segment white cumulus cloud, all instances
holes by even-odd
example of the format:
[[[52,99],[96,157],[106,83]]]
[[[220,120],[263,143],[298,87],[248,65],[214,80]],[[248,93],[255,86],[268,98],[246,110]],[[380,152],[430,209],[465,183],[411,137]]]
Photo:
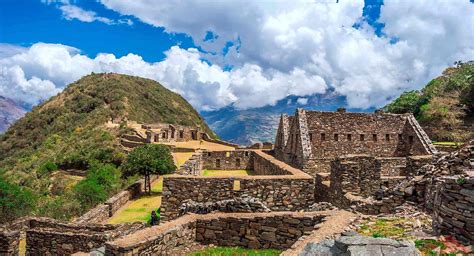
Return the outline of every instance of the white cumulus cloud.
[[[79,50],[65,45],[38,43],[20,53],[0,59],[0,65],[2,72],[0,76],[0,95],[34,104],[39,102],[59,92],[68,84],[92,72],[113,72],[134,75],[149,78],[158,81],[170,89],[181,94],[199,109],[208,110],[220,108],[232,104],[239,108],[246,108],[276,103],[276,101],[290,94],[302,96],[324,92],[327,86],[322,78],[317,76],[307,76],[303,70],[296,69],[288,74],[276,72],[270,75],[264,74],[258,66],[249,65],[229,71],[225,71],[217,65],[210,65],[201,59],[201,54],[195,49],[184,49],[174,46],[166,54],[166,58],[162,61],[154,63],[145,62],[139,55],[131,54],[118,58],[112,54],[100,54],[93,58],[82,55]],[[268,95],[264,98],[261,97],[262,93]]]

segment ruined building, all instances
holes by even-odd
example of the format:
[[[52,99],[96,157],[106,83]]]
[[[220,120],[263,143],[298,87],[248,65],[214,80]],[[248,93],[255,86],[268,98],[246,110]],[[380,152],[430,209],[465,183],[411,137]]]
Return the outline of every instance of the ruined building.
[[[344,108],[334,112],[310,111],[298,108],[294,116],[282,115],[277,133],[275,145],[275,156],[279,159],[300,169],[314,176],[318,173],[329,173],[332,160],[345,155],[365,155],[378,158],[382,163],[382,172],[389,173],[403,166],[405,157],[412,156],[432,155],[436,151],[428,137],[411,114],[387,114],[380,110],[370,113],[347,113]]]
[[[154,124],[146,124],[142,125],[142,128],[147,130],[146,134],[147,134],[147,143],[156,142],[179,142],[193,140],[198,140],[203,139],[203,137],[207,135],[201,131],[199,127],[192,127],[161,123]]]

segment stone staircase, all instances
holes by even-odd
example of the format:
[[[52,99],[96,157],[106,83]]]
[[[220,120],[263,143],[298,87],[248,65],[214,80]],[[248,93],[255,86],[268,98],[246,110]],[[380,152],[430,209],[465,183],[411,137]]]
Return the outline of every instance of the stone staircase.
[[[436,154],[437,152],[436,148],[435,148],[427,134],[426,134],[413,115],[410,114],[408,117],[408,121],[413,128],[417,136],[419,137],[422,144],[425,150],[431,154]]]

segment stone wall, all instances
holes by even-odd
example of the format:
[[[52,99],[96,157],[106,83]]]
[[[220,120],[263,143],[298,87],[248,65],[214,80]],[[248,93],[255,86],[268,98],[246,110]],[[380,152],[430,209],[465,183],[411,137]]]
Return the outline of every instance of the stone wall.
[[[251,215],[244,217],[238,217],[218,218],[220,217],[198,219],[196,223],[196,241],[205,244],[212,244],[220,246],[233,247],[237,246],[254,249],[270,248],[281,249],[289,249],[303,234],[308,235],[314,230],[314,226],[322,221],[323,216],[302,216],[287,214],[289,215],[271,215],[259,217],[255,217]]]
[[[315,177],[317,173],[329,172],[330,168],[329,162],[340,156],[355,154],[364,154],[381,158],[383,174],[389,176],[398,176],[404,171],[402,158],[394,159],[387,159],[394,157],[404,157],[412,155],[430,155],[436,152],[431,142],[412,115],[406,114],[402,115],[390,114],[384,114],[381,110],[374,113],[346,113],[343,108],[335,112],[307,111],[298,108],[294,116],[282,115],[276,136],[275,151],[275,156],[279,159],[308,173]]]
[[[236,150],[234,151],[206,151],[202,153],[202,160],[203,164],[202,168],[210,170],[253,170],[253,155],[251,150]]]
[[[144,228],[144,224],[140,223],[113,225],[89,224],[81,224],[59,221],[47,218],[43,218],[27,217],[8,224],[0,229],[0,255],[18,255],[19,242],[22,237],[26,237],[26,255],[69,255],[75,252],[82,251],[88,252],[93,249],[104,246],[105,242],[137,231]]]
[[[92,224],[84,225],[60,222],[52,220],[43,220],[32,222],[30,228],[26,232],[26,250],[28,255],[69,255],[78,251],[88,252],[95,248],[103,247],[105,242],[136,231],[143,228],[145,224],[137,223],[133,224],[111,225],[106,225]]]
[[[163,220],[175,219],[178,215],[178,210],[185,200],[191,200],[198,203],[205,202],[214,202],[231,199],[235,197],[243,197],[248,196],[256,198],[260,200],[272,210],[291,210],[293,211],[302,210],[314,203],[314,179],[305,173],[286,164],[261,151],[237,151],[239,157],[243,157],[245,152],[249,152],[249,159],[256,159],[255,172],[263,175],[257,176],[240,176],[231,178],[227,177],[208,177],[198,176],[188,177],[175,175],[164,177],[161,211]]]
[[[339,158],[332,162],[332,166],[330,178],[330,188],[335,194],[341,195],[350,192],[357,195],[366,196],[372,196],[380,188],[381,172],[381,167],[380,162],[373,157],[367,156],[347,156]]]
[[[16,230],[1,230],[0,228],[0,255],[18,255],[20,236],[21,236],[20,231]]]
[[[255,175],[292,175],[290,169],[294,169],[293,172],[295,173],[299,171],[278,160],[272,156],[268,154],[261,151],[252,151],[253,157],[253,165],[252,169],[253,169]]]
[[[180,166],[176,173],[182,175],[201,175],[202,169],[202,153],[203,152],[200,151],[193,153],[193,155],[187,160],[185,162],[182,166]]]
[[[144,192],[144,179],[140,179],[132,184],[124,190],[118,193],[110,198],[104,203],[98,205],[87,212],[75,220],[76,223],[101,223],[105,222],[108,218],[112,217],[115,212],[123,206],[130,200],[137,197]],[[153,175],[150,177],[150,181],[153,182],[158,179],[159,176]]]
[[[304,234],[308,234],[315,229],[315,225],[324,221],[324,219],[332,213],[326,212],[296,213],[287,212],[273,212],[269,213],[219,213],[204,215],[190,214],[158,226],[147,228],[113,241],[106,242],[106,255],[173,255],[189,247],[194,243],[213,244],[223,246],[238,246],[252,248],[273,248],[284,249],[288,248]]]
[[[314,202],[314,182],[312,178],[290,178],[286,177],[280,178],[261,178],[257,176],[254,179],[252,176],[235,178],[203,177],[177,177],[167,176],[164,180],[162,199],[161,212],[163,220],[170,220],[178,217],[178,210],[185,200],[189,199],[199,203],[202,202],[214,202],[231,199],[235,197],[246,196],[257,198],[267,205],[267,207],[274,211],[281,210],[287,210],[296,211],[305,209]],[[239,190],[234,190],[235,181],[241,184]]]
[[[306,111],[309,129],[311,136],[312,152],[315,157],[324,158],[350,154],[368,154],[379,157],[406,156],[407,151],[417,155],[421,155],[428,154],[419,143],[419,139],[415,134],[411,134],[411,130],[407,120],[407,115],[399,115],[375,113],[373,114],[365,113],[328,112],[312,111]]]
[[[381,157],[376,159],[380,162],[381,168],[381,175],[384,176],[399,176],[404,175],[406,167],[407,158],[403,157]]]
[[[439,178],[435,190],[433,190],[434,195],[433,212],[433,226],[435,230],[443,234],[452,235],[461,241],[466,243],[470,243],[474,245],[474,177],[449,176],[445,177]]]

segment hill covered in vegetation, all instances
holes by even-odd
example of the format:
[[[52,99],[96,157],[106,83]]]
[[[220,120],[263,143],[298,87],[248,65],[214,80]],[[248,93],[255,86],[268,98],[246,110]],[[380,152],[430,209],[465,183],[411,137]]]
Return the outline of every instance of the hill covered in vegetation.
[[[131,181],[120,179],[120,167],[126,156],[119,143],[120,135],[127,132],[126,120],[148,123],[162,122],[192,126],[199,126],[213,138],[215,135],[200,116],[186,100],[179,95],[168,90],[153,80],[118,74],[90,74],[71,84],[61,93],[36,107],[15,123],[0,137],[0,181],[4,185],[0,190],[0,195],[11,193],[20,195],[16,207],[26,209],[17,215],[31,213],[65,219],[82,213],[89,207],[103,200]],[[88,172],[87,178],[81,180],[64,174],[71,170]],[[114,127],[106,125],[111,119],[122,124]]]
[[[442,75],[432,80],[420,91],[412,91],[406,92],[383,108],[388,112],[395,113],[413,113],[416,118],[434,141],[465,141],[474,138],[474,62],[463,63],[457,62],[454,67],[450,67],[443,71]]]

